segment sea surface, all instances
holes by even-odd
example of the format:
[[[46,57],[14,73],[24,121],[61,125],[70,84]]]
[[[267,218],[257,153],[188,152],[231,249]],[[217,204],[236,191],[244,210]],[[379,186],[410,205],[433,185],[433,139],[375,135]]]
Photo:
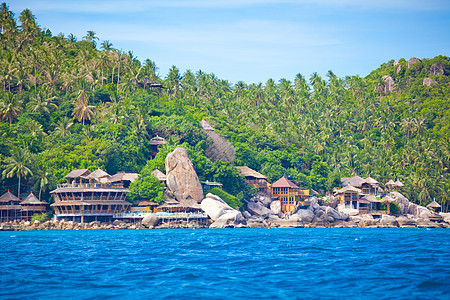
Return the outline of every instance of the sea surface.
[[[223,229],[109,230],[0,232],[0,299],[353,299],[450,299],[450,230],[437,229],[298,229]]]

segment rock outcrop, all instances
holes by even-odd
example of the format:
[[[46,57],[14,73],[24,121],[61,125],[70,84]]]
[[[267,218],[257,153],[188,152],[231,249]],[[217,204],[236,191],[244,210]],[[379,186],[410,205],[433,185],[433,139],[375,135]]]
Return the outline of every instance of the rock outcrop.
[[[438,82],[430,78],[425,78],[423,81],[423,85],[426,86],[430,87],[431,86],[435,84],[438,84]]]
[[[259,202],[248,202],[247,207],[247,211],[251,213],[253,215],[261,216],[264,217],[273,214],[271,210],[264,206]]]
[[[444,71],[442,63],[434,63],[430,68],[428,73],[431,75],[444,75]]]
[[[276,216],[281,217],[282,212],[281,207],[281,202],[279,200],[275,200],[270,203],[270,209],[274,215],[278,215]]]
[[[144,226],[149,227],[158,225],[159,221],[159,218],[154,214],[149,214],[145,216],[141,222]]]
[[[240,224],[245,224],[245,219],[242,214],[242,213],[232,208],[224,201],[219,197],[210,193],[208,193],[205,199],[201,203],[201,209],[214,221],[209,228],[215,228],[234,227]]]
[[[199,203],[203,198],[203,192],[201,184],[190,160],[187,152],[184,148],[178,147],[173,152],[168,154],[165,161],[166,174],[167,178],[166,183],[168,188],[179,202],[190,197]]]
[[[405,215],[411,215],[415,217],[426,218],[431,214],[431,211],[425,207],[412,203],[408,200],[405,196],[398,192],[391,192],[390,194],[391,196],[399,206],[402,214]]]
[[[393,92],[395,83],[392,77],[387,75],[385,75],[381,78],[385,81],[384,90],[385,93],[389,92]]]
[[[421,62],[421,60],[419,58],[415,57],[411,57],[408,62],[408,68],[410,68],[415,64]]]

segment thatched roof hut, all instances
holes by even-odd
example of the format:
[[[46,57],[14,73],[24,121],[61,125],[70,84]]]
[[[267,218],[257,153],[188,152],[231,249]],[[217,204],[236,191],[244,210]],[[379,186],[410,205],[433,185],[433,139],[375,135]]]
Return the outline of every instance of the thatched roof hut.
[[[7,192],[0,197],[0,204],[13,203],[14,203],[18,204],[20,201],[20,199],[13,194],[8,190]]]
[[[404,184],[402,183],[398,180],[395,182],[396,186],[400,187],[404,187]]]
[[[267,180],[267,177],[252,169],[246,166],[236,166],[236,168],[242,176],[246,177],[253,177],[259,179],[263,179]]]
[[[359,176],[354,176],[352,177],[345,177],[341,178],[341,185],[344,186],[350,185],[351,186],[356,187],[360,187],[361,185],[361,183],[364,179]]]
[[[441,208],[441,205],[434,200],[429,204],[428,203],[427,208],[434,209]]]
[[[63,177],[69,179],[85,178],[87,178],[85,177],[92,173],[87,169],[75,169],[70,172],[70,173]]]
[[[291,181],[284,176],[271,185],[272,188],[279,188],[277,187],[284,188],[282,187],[291,188],[296,188],[296,189],[300,188]]]
[[[360,194],[362,191],[359,189],[350,185],[346,186],[342,188],[337,191],[336,190],[336,194],[352,193],[356,193]]]
[[[120,172],[110,177],[108,181],[112,183],[117,182],[124,181],[128,181],[133,182],[138,178],[139,174],[137,173],[132,173]]]
[[[367,183],[371,185],[377,185],[379,182],[378,181],[374,179],[369,176],[370,177],[365,178],[367,179],[362,180],[360,184],[362,185],[363,183]]]
[[[155,136],[157,137],[153,137],[150,141],[150,145],[155,145],[157,146],[162,145],[167,143],[167,142],[163,137]]]
[[[20,202],[21,205],[48,205],[48,203],[44,201],[41,201],[31,192],[25,199]]]
[[[389,187],[390,186],[396,186],[396,184],[391,178],[385,185]]]
[[[159,181],[161,181],[165,182],[167,178],[165,174],[161,171],[157,169],[155,169],[151,174],[158,178]]]
[[[97,169],[97,170],[91,173],[85,177],[85,179],[92,180],[94,180],[98,182],[107,182],[107,179],[112,176],[110,175],[106,172],[100,169]]]

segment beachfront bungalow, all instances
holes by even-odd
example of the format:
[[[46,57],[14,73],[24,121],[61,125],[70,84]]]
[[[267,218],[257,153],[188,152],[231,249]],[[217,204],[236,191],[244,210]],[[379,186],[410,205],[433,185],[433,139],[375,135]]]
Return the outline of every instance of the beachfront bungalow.
[[[362,192],[361,190],[353,186],[349,185],[346,186],[340,189],[335,192],[335,195],[339,197],[340,201],[340,206],[345,209],[354,209],[359,210],[360,208],[360,195]],[[368,200],[363,200],[364,205],[362,206],[364,207],[368,207],[368,205],[366,205]]]
[[[247,184],[253,185],[253,186],[257,187],[259,192],[264,193],[268,193],[269,191],[268,185],[269,186],[267,177],[252,169],[246,166],[236,166],[237,169],[242,176],[245,177]]]
[[[309,190],[303,189],[300,188],[291,181],[284,176],[278,180],[270,186],[273,201],[274,200],[280,200],[281,204],[281,209],[283,213],[287,213],[292,212],[296,208],[300,206],[305,208],[310,205],[309,196]]]
[[[125,200],[126,195],[129,191],[126,185],[133,181],[137,178],[138,174],[134,173],[126,173],[122,172],[109,177],[105,175],[106,172],[97,170],[95,175],[88,177],[91,173],[85,169],[72,170],[65,178],[72,183],[64,184],[59,184],[51,193],[55,201],[51,206],[55,213],[55,218],[61,220],[81,222],[102,221],[111,221],[115,214],[121,213],[129,210],[131,204]]]
[[[166,144],[167,142],[164,138],[157,136],[151,139],[149,143],[150,145],[150,151],[151,159],[155,158],[159,150],[159,147],[162,145]]]
[[[48,203],[44,201],[41,201],[31,192],[25,199],[20,202],[21,210],[21,216],[22,220],[30,221],[31,220],[33,215],[35,214],[39,214],[46,213],[48,208]]]
[[[8,190],[7,192],[0,197],[0,222],[5,222],[22,219],[21,218],[21,212],[20,199],[13,194]]]

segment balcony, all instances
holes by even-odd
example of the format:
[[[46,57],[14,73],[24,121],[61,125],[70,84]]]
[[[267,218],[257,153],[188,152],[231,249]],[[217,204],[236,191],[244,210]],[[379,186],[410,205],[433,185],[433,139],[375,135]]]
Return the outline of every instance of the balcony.
[[[58,189],[77,188],[103,188],[107,189],[116,188],[120,189],[123,188],[123,184],[122,183],[112,184],[101,184],[97,183],[93,184],[85,183],[79,184],[81,183],[73,183],[71,184],[58,184],[57,187]]]

